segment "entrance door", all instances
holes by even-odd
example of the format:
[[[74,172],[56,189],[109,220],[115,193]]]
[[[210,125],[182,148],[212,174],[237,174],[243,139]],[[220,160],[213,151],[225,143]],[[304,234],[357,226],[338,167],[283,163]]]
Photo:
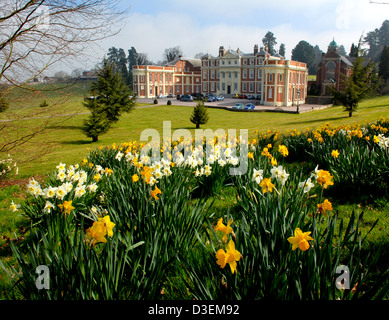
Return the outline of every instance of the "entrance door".
[[[155,86],[155,95],[157,98],[158,94],[158,86]]]
[[[227,94],[231,94],[231,87],[229,84],[227,87]]]

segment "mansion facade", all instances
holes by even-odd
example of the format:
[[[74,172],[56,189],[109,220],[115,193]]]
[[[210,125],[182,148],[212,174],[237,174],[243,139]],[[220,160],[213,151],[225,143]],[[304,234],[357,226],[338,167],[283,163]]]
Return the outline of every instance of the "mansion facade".
[[[221,45],[218,56],[205,55],[200,59],[188,59],[181,57],[163,66],[133,66],[133,83],[134,93],[141,98],[153,98],[161,94],[166,95],[172,94],[177,95],[207,93],[218,95],[231,96],[235,94],[254,95],[260,100],[260,104],[272,106],[288,106],[305,103],[305,98],[307,94],[308,72],[306,64],[301,62],[286,60],[278,54],[272,56],[266,50],[255,45],[252,53],[243,53],[239,50],[226,50]]]

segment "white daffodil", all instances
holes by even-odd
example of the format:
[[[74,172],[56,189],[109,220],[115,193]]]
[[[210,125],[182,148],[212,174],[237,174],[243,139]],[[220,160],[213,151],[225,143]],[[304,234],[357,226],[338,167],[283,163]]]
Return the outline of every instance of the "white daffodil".
[[[258,184],[262,181],[263,177],[263,170],[256,170],[254,167],[253,176],[253,180]]]
[[[314,186],[314,183],[312,183],[311,178],[308,178],[306,181],[302,182],[299,183],[299,188],[303,188],[304,189],[304,193],[308,193]]]
[[[13,212],[18,211],[19,207],[20,209],[20,204],[15,204],[13,200],[12,201],[10,206],[10,210]]]
[[[46,213],[51,213],[51,210],[55,208],[54,204],[49,201],[46,201],[45,207],[44,207],[43,211]]]
[[[56,194],[56,192],[57,188],[55,187],[50,186],[48,187],[44,189],[43,188],[44,197],[47,198],[53,198]]]

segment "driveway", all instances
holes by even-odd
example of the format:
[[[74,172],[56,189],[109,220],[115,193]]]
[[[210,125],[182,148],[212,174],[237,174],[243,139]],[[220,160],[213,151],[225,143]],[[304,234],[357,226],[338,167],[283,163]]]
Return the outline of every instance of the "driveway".
[[[236,112],[276,112],[293,113],[297,113],[297,106],[268,106],[260,105],[258,100],[235,99],[231,98],[226,98],[222,101],[212,102],[206,102],[204,103],[207,107],[224,109],[229,110]],[[196,105],[198,101],[189,102],[185,102],[178,100],[174,98],[169,99],[169,98],[158,99],[158,105],[153,105],[154,99],[144,99],[138,98],[136,102],[143,103],[148,103],[152,106],[162,105],[166,105],[168,100],[172,101],[172,105],[181,106],[188,106],[192,107]],[[303,113],[316,110],[324,109],[329,107],[333,105],[331,105],[301,104],[303,105],[299,105],[299,113]],[[240,103],[245,104],[250,102],[255,104],[255,110],[233,110],[232,107],[235,103]]]

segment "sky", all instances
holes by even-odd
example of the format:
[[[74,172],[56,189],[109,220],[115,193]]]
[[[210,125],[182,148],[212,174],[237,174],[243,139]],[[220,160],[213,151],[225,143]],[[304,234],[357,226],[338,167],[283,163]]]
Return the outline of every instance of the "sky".
[[[95,50],[94,57],[98,63],[110,47],[123,48],[127,54],[129,48],[133,47],[139,52],[146,53],[151,61],[155,62],[163,60],[163,53],[166,48],[180,46],[184,57],[191,58],[198,53],[207,53],[216,56],[220,45],[234,50],[238,48],[245,53],[251,53],[255,44],[262,46],[262,39],[268,31],[273,32],[277,40],[276,50],[284,42],[286,49],[286,59],[290,59],[292,50],[302,39],[314,46],[318,45],[322,51],[326,52],[329,43],[334,39],[339,45],[343,45],[348,53],[352,43],[357,44],[361,36],[381,26],[384,20],[389,19],[389,5],[381,4],[387,0],[378,0],[373,3],[368,0],[251,0],[122,0],[122,7],[129,7],[128,17],[124,19],[126,23],[118,34],[99,43],[99,50]],[[89,59],[89,65],[94,64],[94,59]]]

